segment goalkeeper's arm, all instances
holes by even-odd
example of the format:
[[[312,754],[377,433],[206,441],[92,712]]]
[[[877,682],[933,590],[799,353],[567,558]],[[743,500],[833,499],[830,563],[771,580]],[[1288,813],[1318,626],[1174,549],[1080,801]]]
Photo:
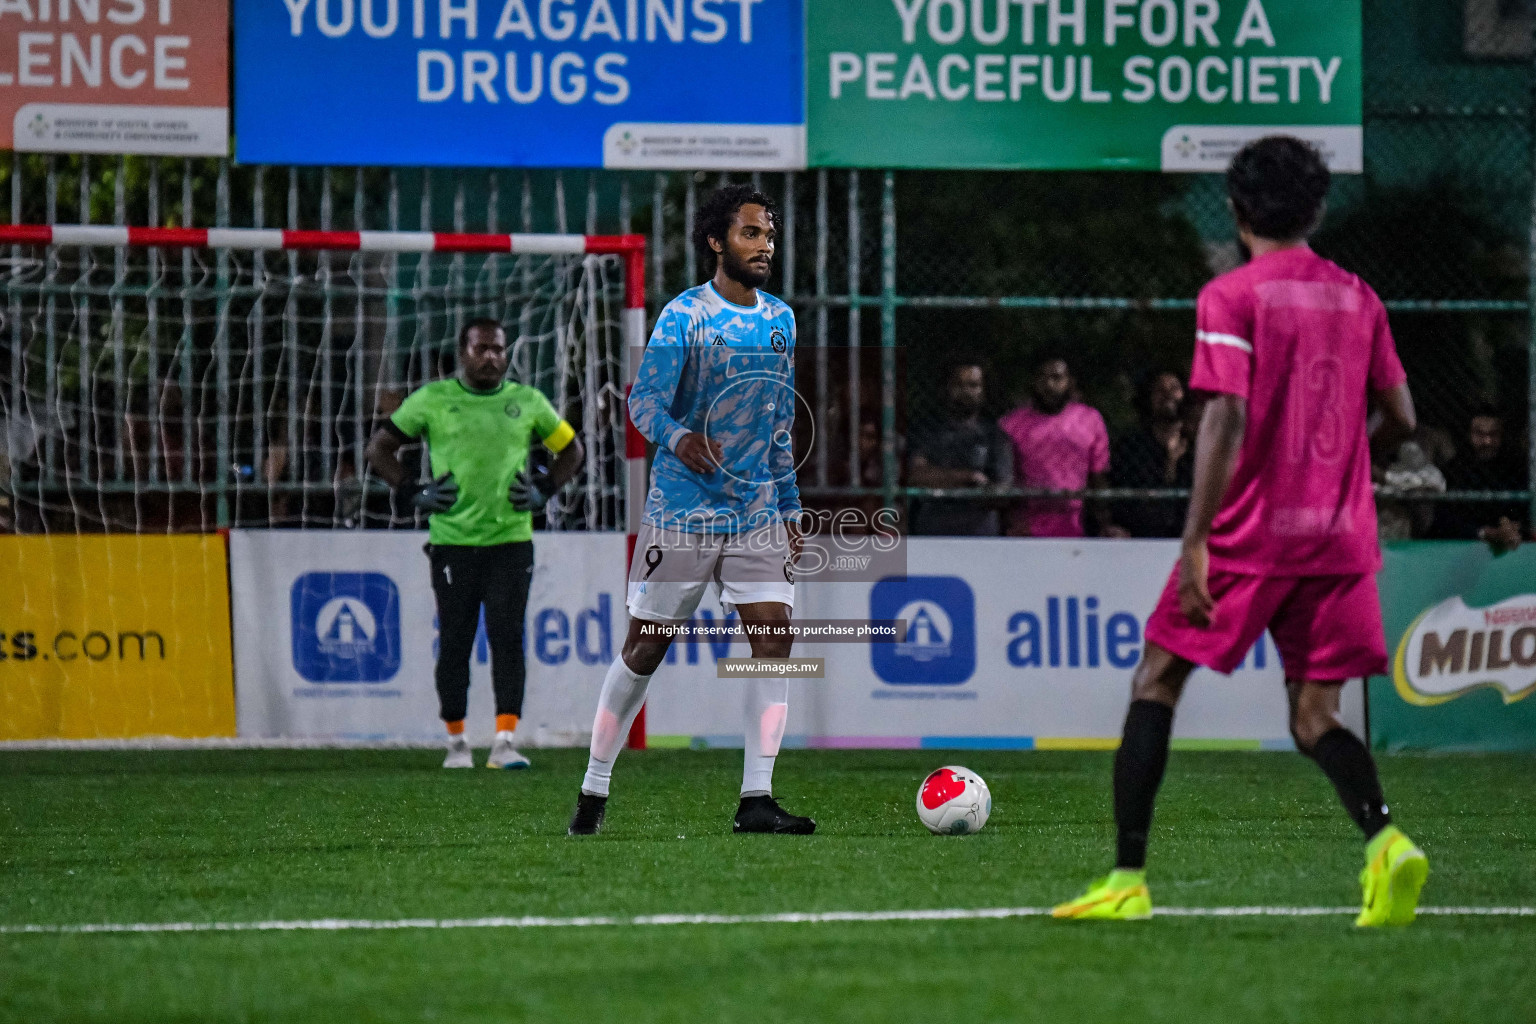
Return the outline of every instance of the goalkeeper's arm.
[[[392,489],[397,489],[405,481],[406,471],[398,457],[399,450],[410,439],[390,421],[386,420],[374,433],[366,447],[366,456],[369,466]]]
[[[561,419],[557,428],[544,439],[545,447],[556,454],[552,466],[537,465],[531,457],[514,479],[508,496],[515,510],[520,512],[541,510],[578,472],[584,460],[584,447],[569,425]]]
[[[387,420],[375,432],[366,449],[366,456],[371,467],[393,490],[398,509],[407,510],[413,507],[428,514],[446,512],[457,502],[458,486],[449,472],[428,482],[410,481],[397,453],[404,443],[413,439],[391,421]]]

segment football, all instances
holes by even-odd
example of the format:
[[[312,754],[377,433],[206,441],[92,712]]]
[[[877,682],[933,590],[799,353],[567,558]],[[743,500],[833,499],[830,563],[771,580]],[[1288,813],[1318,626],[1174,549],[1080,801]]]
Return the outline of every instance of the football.
[[[962,835],[977,832],[985,825],[990,814],[992,801],[988,786],[981,777],[968,769],[958,766],[944,766],[930,773],[921,784],[916,801],[917,814],[921,822],[933,833],[944,835]]]

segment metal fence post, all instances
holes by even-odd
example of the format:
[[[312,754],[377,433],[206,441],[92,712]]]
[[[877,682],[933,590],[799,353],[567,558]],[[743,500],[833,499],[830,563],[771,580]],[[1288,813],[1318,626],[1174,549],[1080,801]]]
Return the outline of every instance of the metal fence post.
[[[817,431],[824,432],[831,426],[828,408],[830,358],[828,349],[829,331],[828,297],[829,285],[828,236],[828,171],[823,167],[817,171],[816,236],[815,265],[816,335],[816,415],[822,419]],[[826,487],[828,482],[829,444],[826,439],[815,447],[817,486]]]
[[[652,203],[652,231],[649,245],[653,266],[653,279],[647,293],[652,304],[656,305],[665,301],[666,284],[665,275],[665,254],[664,223],[666,195],[668,180],[666,174],[658,173],[654,177]]]
[[[1533,38],[1533,55],[1531,61],[1530,104],[1527,116],[1528,130],[1530,134],[1528,166],[1531,173],[1531,218],[1527,257],[1528,290],[1527,389],[1528,419],[1528,477],[1526,485],[1530,493],[1529,517],[1527,525],[1527,535],[1536,532],[1536,38]]]
[[[18,244],[9,249],[12,269],[6,276],[7,300],[7,320],[10,330],[11,374],[9,385],[10,406],[8,412],[13,421],[23,421],[23,403],[25,394],[27,421],[36,423],[37,410],[30,394],[26,394],[26,385],[31,383],[26,373],[28,354],[23,338],[17,268],[20,264],[22,250]],[[11,224],[23,223],[22,188],[23,163],[21,155],[13,152],[11,159]],[[8,429],[4,440],[7,465],[14,466],[19,462],[19,432]],[[5,485],[14,496],[20,487],[9,479]],[[11,497],[12,516],[16,513],[16,501]]]
[[[894,172],[888,170],[884,173],[882,204],[881,363],[882,405],[881,441],[882,461],[882,503],[887,509],[894,506],[899,477],[895,430],[896,380],[896,276],[897,260],[895,178]]]
[[[848,367],[849,487],[862,487],[862,467],[860,462],[861,408],[861,307],[859,303],[862,276],[861,257],[860,179],[858,169],[848,171],[847,197],[848,233],[847,256],[848,320]]]
[[[230,252],[222,247],[216,255],[217,303],[217,317],[215,347],[217,396],[215,488],[216,492],[216,523],[221,530],[230,526],[229,484],[234,465],[232,455],[230,353],[229,320],[231,295]],[[230,226],[229,162],[221,159],[217,176],[215,222],[218,227]]]
[[[697,200],[697,190],[693,174],[685,174],[684,215],[684,222],[682,234],[682,244],[684,256],[684,288],[691,288],[698,284],[697,254],[692,242],[692,238]]]
[[[786,172],[783,177],[783,199],[781,209],[783,220],[783,235],[779,247],[783,255],[781,276],[783,299],[792,300],[795,296],[795,283],[796,261],[795,255],[796,235],[795,189],[797,180],[795,172]]]

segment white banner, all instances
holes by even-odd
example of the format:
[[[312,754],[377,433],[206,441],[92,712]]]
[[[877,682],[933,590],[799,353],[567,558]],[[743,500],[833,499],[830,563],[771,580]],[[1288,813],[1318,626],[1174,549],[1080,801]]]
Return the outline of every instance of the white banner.
[[[911,645],[808,644],[794,653],[826,658],[826,679],[791,682],[789,733],[793,742],[816,746],[946,747],[1093,747],[1118,740],[1146,621],[1177,557],[1178,542],[915,538],[908,543],[908,579],[872,583],[797,586],[796,618],[903,618],[911,622]],[[1272,642],[1266,637],[1231,678],[1201,669],[1192,677],[1175,721],[1175,737],[1251,747],[1290,747],[1283,677]],[[655,676],[648,705],[648,731],[661,742],[740,743],[740,697],[727,682],[714,678],[712,650],[704,652],[709,671],[663,669]]]
[[[796,655],[826,658],[826,679],[790,682],[789,745],[916,747],[1100,747],[1118,739],[1146,620],[1177,556],[1177,542],[919,538],[909,542],[909,577],[872,584],[799,584],[795,618],[908,619],[912,634],[905,645],[818,644],[797,648]],[[434,688],[435,614],[422,533],[234,531],[230,547],[240,736],[438,742],[442,736]],[[540,534],[526,629],[528,693],[520,739],[530,745],[584,745],[605,669],[622,644],[625,538],[615,534]],[[653,681],[647,705],[648,732],[656,745],[740,745],[742,687],[715,674],[718,658],[747,656],[747,644],[679,640]],[[1246,747],[1289,747],[1286,704],[1277,654],[1267,636],[1231,678],[1197,670],[1175,721],[1175,738]],[[473,654],[469,733],[476,744],[488,743],[493,724],[488,651],[482,635]],[[723,621],[718,601],[711,595],[696,617]]]
[[[235,530],[230,537],[238,728],[240,737],[359,741],[442,742],[443,735],[433,678],[437,633],[424,532]],[[585,745],[603,676],[622,639],[625,537],[611,534],[539,534],[526,631],[528,690],[518,742],[531,746]],[[495,729],[488,648],[482,624],[471,658],[471,686],[467,732],[474,744],[487,746]]]

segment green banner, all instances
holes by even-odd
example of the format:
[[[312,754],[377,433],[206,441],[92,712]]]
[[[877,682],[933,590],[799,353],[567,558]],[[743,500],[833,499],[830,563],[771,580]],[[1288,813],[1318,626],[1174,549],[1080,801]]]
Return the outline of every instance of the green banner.
[[[944,168],[1128,169],[1222,172],[1237,146],[1280,130],[1317,142],[1337,172],[1361,171],[1361,25],[1359,0],[812,0],[808,6],[808,162],[813,166]]]
[[[1536,608],[1536,546],[1527,545],[1515,553],[1495,558],[1484,545],[1468,542],[1407,542],[1386,545],[1380,583],[1385,624],[1392,662],[1392,677],[1369,680],[1369,708],[1372,742],[1378,749],[1497,750],[1536,750]]]

